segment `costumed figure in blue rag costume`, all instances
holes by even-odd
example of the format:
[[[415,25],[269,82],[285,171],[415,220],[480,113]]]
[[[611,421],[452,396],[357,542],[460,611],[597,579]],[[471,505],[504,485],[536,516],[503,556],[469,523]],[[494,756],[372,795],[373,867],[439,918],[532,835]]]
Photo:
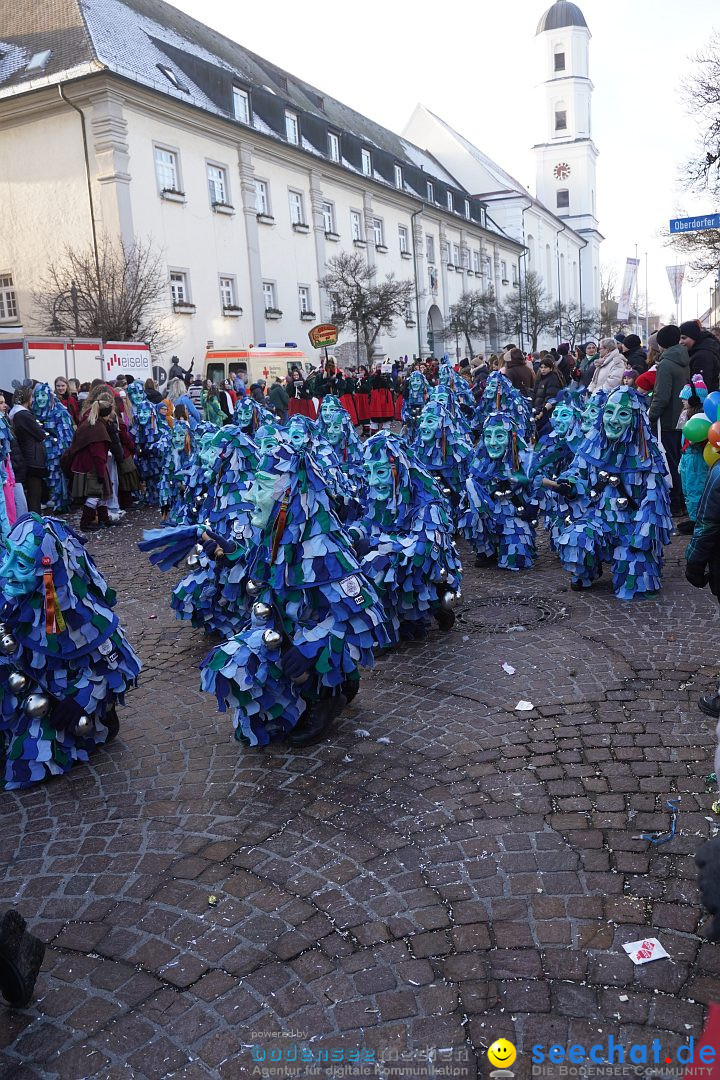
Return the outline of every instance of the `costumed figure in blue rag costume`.
[[[0,575],[0,788],[21,788],[68,771],[76,761],[87,761],[91,751],[116,736],[119,726],[115,708],[136,681],[141,664],[127,641],[113,610],[116,598],[85,549],[83,540],[61,520],[31,514],[20,517],[11,531]]]
[[[238,426],[244,434],[253,437],[258,427],[272,419],[276,419],[275,414],[251,396],[240,396],[236,403],[233,415],[233,424]]]
[[[368,503],[362,519],[349,527],[356,549],[363,558],[363,569],[376,586],[384,603],[396,640],[425,640],[434,616],[441,630],[451,630],[455,620],[454,610],[461,598],[462,567],[453,540],[453,529],[449,505],[434,480],[420,464],[399,436],[383,431],[371,437],[364,446],[368,480]]]
[[[634,388],[620,387],[609,393],[598,424],[589,438],[583,443],[573,464],[556,482],[546,480],[571,504],[577,497],[585,501],[584,513],[568,517],[557,539],[557,549],[564,568],[572,575],[571,588],[575,590],[587,589],[602,575],[603,563],[610,563],[614,593],[620,599],[653,597],[660,588],[664,547],[669,541],[673,528],[669,500],[669,485],[664,458],[651,431],[643,398]]]
[[[250,493],[256,537],[246,558],[251,576],[246,585],[250,607],[250,626],[213,650],[202,664],[202,689],[215,693],[221,710],[233,709],[236,738],[254,747],[285,736],[293,747],[303,747],[321,739],[358,688],[358,668],[373,666],[373,648],[389,644],[385,613],[374,587],[362,572],[347,533],[334,514],[320,469],[308,451],[280,445],[275,454],[262,460]],[[204,538],[221,558],[235,558],[236,543],[218,543],[218,536],[206,533]]]
[[[498,371],[494,371],[489,376],[480,400],[475,410],[472,425],[473,432],[481,436],[488,417],[492,412],[503,412],[512,418],[518,436],[529,444],[533,433],[532,407],[530,399],[524,396],[505,375]]]
[[[524,440],[519,434],[513,417],[504,412],[492,412],[485,421],[481,440],[471,462],[459,513],[459,530],[471,543],[476,555],[476,566],[482,566],[496,561],[499,568],[515,571],[532,568],[536,558],[535,528],[538,506],[533,503],[528,475],[530,464],[530,453]]]
[[[409,375],[404,384],[401,417],[403,424],[402,433],[409,444],[415,439],[422,410],[429,399],[431,391],[430,386],[424,374],[416,368]]]
[[[170,446],[170,428],[146,396],[141,399],[138,394],[137,401],[133,400],[133,412],[131,424],[131,431],[136,443],[135,457],[138,473],[144,486],[143,500],[149,505],[160,506],[160,484],[166,459]]]
[[[284,435],[288,445],[297,452],[311,452],[314,459],[321,469],[333,502],[333,509],[343,523],[349,523],[357,518],[362,511],[362,480],[358,478],[356,469],[354,474],[344,468],[343,463],[332,445],[322,435],[318,423],[303,415],[297,414],[291,417],[284,426]]]
[[[231,430],[239,430],[228,426],[218,429],[213,425],[201,433],[199,424],[192,436],[192,453],[189,462],[183,472],[183,483],[173,504],[169,516],[170,522],[177,525],[195,524],[206,517],[213,500],[212,489],[220,455]]]
[[[575,393],[565,390],[559,393],[552,408],[549,428],[540,438],[534,447],[529,474],[533,500],[538,504],[545,528],[551,533],[551,544],[554,548],[554,529],[567,512],[567,504],[557,492],[542,484],[543,479],[556,480],[572,463],[578,441],[578,420],[580,408]]]
[[[70,505],[68,482],[60,466],[60,457],[73,441],[74,425],[69,412],[56,398],[48,383],[39,383],[34,387],[32,401],[32,412],[43,428],[46,437],[44,442],[48,474],[46,479],[51,503],[55,512],[62,513],[68,510]]]
[[[186,525],[146,531],[138,547],[150,553],[151,562],[166,571],[186,558],[188,571],[173,590],[171,604],[178,618],[191,621],[194,626],[228,637],[244,628],[249,623],[249,610],[244,602],[248,574],[247,557],[258,537],[251,524],[253,506],[249,497],[258,461],[258,451],[255,443],[234,426],[222,429],[224,442],[214,450],[201,516],[196,513],[190,514],[191,521]],[[209,555],[200,541],[206,530],[230,544],[234,556],[215,559],[213,555],[217,545],[211,545]]]
[[[175,420],[170,433],[169,449],[164,462],[160,481],[159,498],[163,517],[167,518],[172,506],[182,501],[187,481],[187,474],[192,458],[193,439],[190,424],[184,420]]]
[[[463,431],[452,419],[446,407],[441,401],[432,400],[422,409],[416,438],[411,448],[422,467],[438,480],[441,489],[455,513],[463,492],[470,462],[473,456],[473,446]]]

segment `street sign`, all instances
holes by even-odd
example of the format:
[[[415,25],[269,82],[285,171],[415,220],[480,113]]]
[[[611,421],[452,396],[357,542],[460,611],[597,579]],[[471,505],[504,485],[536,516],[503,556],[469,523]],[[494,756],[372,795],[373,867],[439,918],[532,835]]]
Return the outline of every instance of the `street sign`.
[[[720,213],[687,218],[674,219],[670,220],[670,233],[673,234],[714,229],[720,229]]]
[[[331,324],[322,324],[314,327],[307,333],[312,346],[317,349],[325,348],[337,344],[338,334],[337,327]]]

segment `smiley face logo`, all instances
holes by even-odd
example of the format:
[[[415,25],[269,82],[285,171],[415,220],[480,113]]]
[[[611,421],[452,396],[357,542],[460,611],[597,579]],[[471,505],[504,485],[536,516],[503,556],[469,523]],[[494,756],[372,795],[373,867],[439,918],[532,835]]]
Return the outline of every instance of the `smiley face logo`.
[[[517,1056],[517,1052],[515,1047],[512,1043],[502,1038],[495,1041],[488,1049],[487,1054],[489,1060],[491,1064],[499,1068],[509,1068],[514,1062]]]

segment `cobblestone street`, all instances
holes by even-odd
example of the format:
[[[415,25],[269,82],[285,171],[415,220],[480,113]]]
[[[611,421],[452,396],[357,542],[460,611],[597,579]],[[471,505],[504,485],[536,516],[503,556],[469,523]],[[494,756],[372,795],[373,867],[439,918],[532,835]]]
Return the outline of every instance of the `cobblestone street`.
[[[117,741],[66,777],[2,799],[4,851],[1,907],[16,906],[48,947],[33,1004],[22,1012],[0,1011],[0,1075],[6,1080],[239,1078],[261,1075],[250,1053],[254,1044],[267,1052],[266,1068],[294,1068],[271,1063],[269,1051],[303,1045],[314,1051],[363,1048],[377,1059],[410,1049],[454,1050],[455,1076],[487,1076],[486,1048],[501,1035],[518,1046],[515,1077],[526,1080],[533,1044],[660,1043],[664,1054],[701,1032],[706,1002],[717,995],[720,949],[702,940],[693,853],[712,831],[714,725],[695,708],[696,696],[714,684],[718,657],[716,605],[710,593],[690,589],[682,575],[683,537],[672,542],[660,600],[626,605],[613,599],[607,574],[590,594],[574,594],[547,549],[533,572],[517,575],[467,566],[462,614],[453,631],[381,658],[330,740],[303,752],[243,750],[233,739],[231,722],[199,688],[197,665],[209,646],[198,630],[174,620],[168,597],[177,575],[160,575],[134,547],[142,526],[157,522],[150,513],[92,537],[88,546],[118,593],[122,623],[145,664],[139,688],[128,698]],[[671,957],[634,968],[621,945],[647,935],[657,936]],[[424,1073],[388,1060],[380,1076],[442,1075],[450,1056],[439,1053]],[[639,834],[668,831],[670,793],[681,796],[677,836],[656,847]]]

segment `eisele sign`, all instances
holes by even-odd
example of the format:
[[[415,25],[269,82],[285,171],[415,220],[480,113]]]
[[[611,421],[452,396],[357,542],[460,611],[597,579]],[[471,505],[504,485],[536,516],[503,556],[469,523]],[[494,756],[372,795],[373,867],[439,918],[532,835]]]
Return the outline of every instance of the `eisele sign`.
[[[113,342],[105,342],[103,349],[103,367],[104,377],[109,380],[114,380],[120,375],[131,375],[135,378],[144,380],[152,377],[152,367],[150,351],[148,347],[141,343]]]

